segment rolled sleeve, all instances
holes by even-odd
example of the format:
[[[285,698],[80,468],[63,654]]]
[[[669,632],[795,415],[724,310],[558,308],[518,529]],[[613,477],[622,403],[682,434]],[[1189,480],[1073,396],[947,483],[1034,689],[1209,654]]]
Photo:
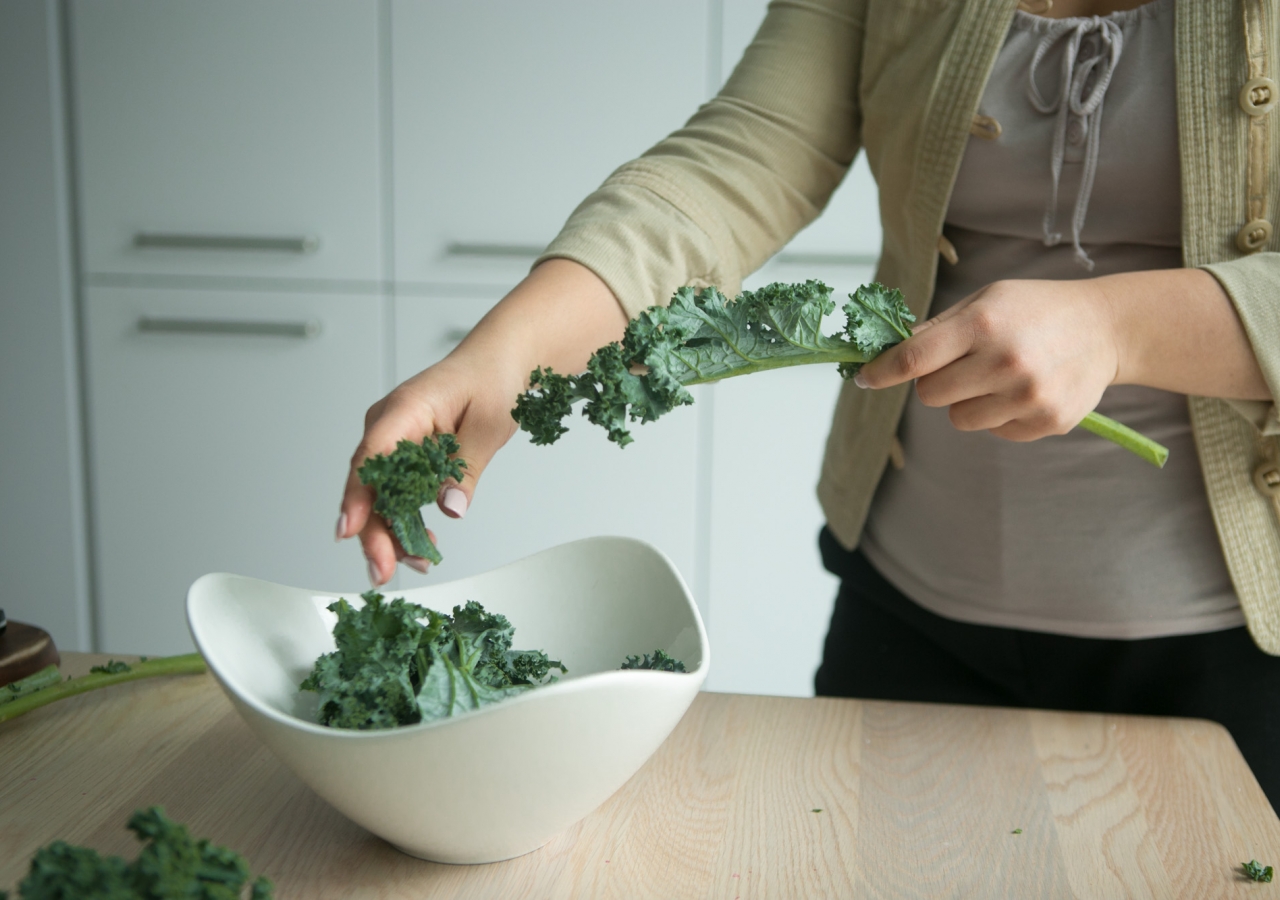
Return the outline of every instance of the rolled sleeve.
[[[539,260],[568,257],[590,268],[610,286],[630,317],[654,303],[665,303],[682,284],[715,284],[731,297],[738,293],[741,282],[819,214],[851,165],[859,146],[860,117],[857,102],[857,73],[861,56],[863,0],[774,0],[756,37],[722,91],[694,115],[684,127],[617,171],[579,206]]]
[[[1280,397],[1280,253],[1264,252],[1230,261],[1205,265],[1204,269],[1217,279],[1231,300],[1240,318],[1272,397],[1272,401],[1228,401],[1235,410],[1254,425],[1264,435],[1273,436],[1280,435],[1280,426],[1275,399]]]

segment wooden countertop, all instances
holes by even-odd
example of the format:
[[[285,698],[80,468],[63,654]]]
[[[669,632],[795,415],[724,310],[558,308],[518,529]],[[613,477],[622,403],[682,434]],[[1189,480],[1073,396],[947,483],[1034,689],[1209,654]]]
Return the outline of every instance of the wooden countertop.
[[[1238,863],[1251,858],[1280,866],[1280,823],[1227,733],[1218,725],[1200,721],[879,702],[702,694],[658,754],[604,806],[536,852],[514,860],[485,866],[442,866],[407,857],[343,818],[307,789],[252,736],[209,675],[139,681],[62,701],[0,726],[0,890],[17,884],[33,851],[57,837],[132,858],[138,846],[123,826],[132,810],[157,803],[196,834],[237,850],[275,881],[277,898],[719,898],[909,897],[1050,898],[1280,896],[1280,884],[1253,884],[1239,874]],[[73,675],[106,658],[67,653],[62,668]]]

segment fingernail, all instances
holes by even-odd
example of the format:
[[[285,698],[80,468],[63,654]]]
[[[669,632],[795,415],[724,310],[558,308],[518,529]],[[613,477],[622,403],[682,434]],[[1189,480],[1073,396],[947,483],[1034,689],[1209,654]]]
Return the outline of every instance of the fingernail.
[[[456,518],[462,519],[467,512],[468,502],[466,494],[460,489],[456,487],[450,487],[445,491],[441,503],[445,510],[452,514]]]
[[[338,518],[335,530],[335,542],[340,542],[345,538],[347,529],[348,517],[344,511]]]
[[[429,562],[423,558],[412,556],[406,556],[400,562],[423,574],[427,574],[429,567]]]
[[[373,560],[369,559],[367,562],[367,569],[370,582],[373,587],[378,587],[380,584],[380,574],[377,566]]]
[[[854,377],[853,381],[856,386],[862,389],[866,389],[869,387],[862,373],[858,372]]]

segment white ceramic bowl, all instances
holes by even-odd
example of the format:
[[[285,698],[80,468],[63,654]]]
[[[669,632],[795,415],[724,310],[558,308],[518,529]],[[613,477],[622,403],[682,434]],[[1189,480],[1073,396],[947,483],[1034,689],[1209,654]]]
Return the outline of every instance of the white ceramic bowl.
[[[310,787],[348,817],[411,855],[445,863],[493,862],[530,852],[599,806],[631,777],[673,730],[706,678],[710,653],[703,624],[685,583],[666,557],[647,543],[623,538],[594,538],[563,545],[475,577],[388,594],[445,612],[472,599],[513,621],[517,649],[540,649],[565,662],[570,675],[505,702],[448,720],[379,731],[333,729],[315,724],[316,695],[297,690],[318,656],[334,649],[331,630],[337,617],[325,608],[338,594],[294,588],[229,574],[208,574],[191,585],[186,603],[190,630],[209,667],[252,730]],[[618,669],[625,656],[650,652],[660,647],[687,665],[687,674]]]

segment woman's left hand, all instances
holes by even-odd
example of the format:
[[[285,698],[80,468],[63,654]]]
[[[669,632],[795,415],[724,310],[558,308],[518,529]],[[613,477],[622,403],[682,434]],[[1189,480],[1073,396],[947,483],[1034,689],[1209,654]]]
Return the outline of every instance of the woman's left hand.
[[[988,430],[1000,437],[1020,442],[1068,432],[1096,407],[1105,389],[1117,379],[1120,359],[1114,316],[1106,293],[1091,279],[1071,281],[1011,280],[991,283],[935,317],[915,327],[913,337],[889,349],[863,368],[854,382],[865,388],[884,388],[915,379],[917,394],[927,407],[949,407],[949,420],[961,431]]]

